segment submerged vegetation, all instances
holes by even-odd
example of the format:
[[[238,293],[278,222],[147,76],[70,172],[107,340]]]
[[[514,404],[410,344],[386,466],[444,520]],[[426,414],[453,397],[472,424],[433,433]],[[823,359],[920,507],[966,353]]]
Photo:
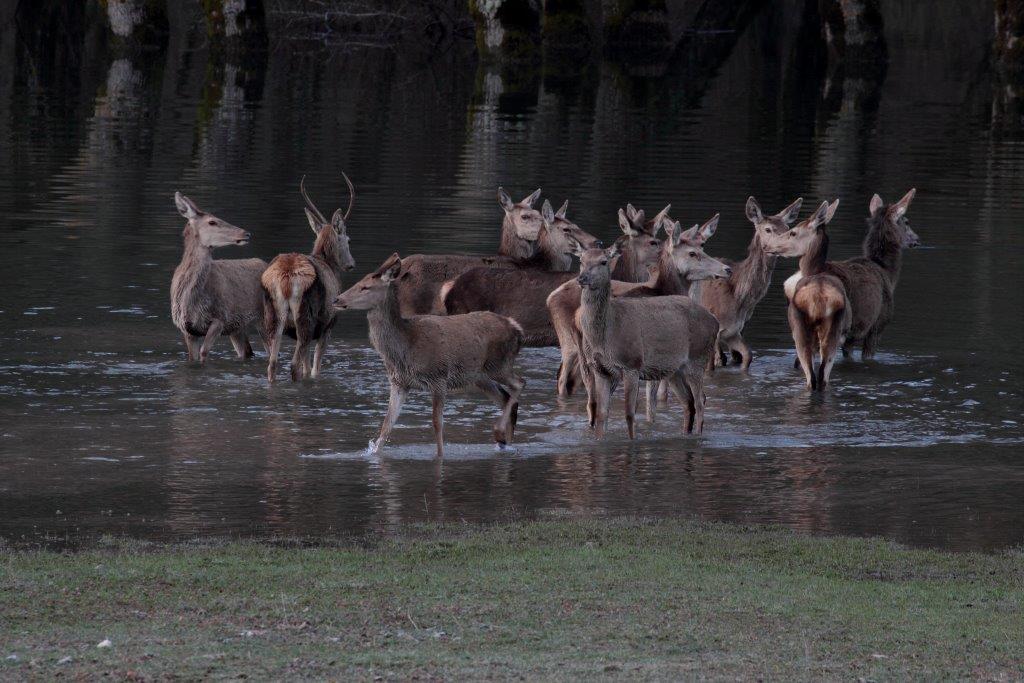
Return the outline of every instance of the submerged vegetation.
[[[675,521],[619,520],[597,521],[557,520],[496,526],[420,527],[369,544],[233,543],[165,546],[112,542],[109,547],[76,553],[4,551],[0,558],[0,623],[4,623],[0,677],[98,676],[183,677],[379,676],[384,678],[437,677],[687,677],[859,679],[948,678],[1019,679],[1024,673],[1024,567],[1020,555],[948,554],[903,548],[885,541],[842,538],[814,538],[771,529]]]

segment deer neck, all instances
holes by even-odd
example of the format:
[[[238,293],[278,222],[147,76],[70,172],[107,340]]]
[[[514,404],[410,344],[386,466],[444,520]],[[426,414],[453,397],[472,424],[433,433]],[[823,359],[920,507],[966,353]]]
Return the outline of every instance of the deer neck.
[[[542,227],[536,243],[536,247],[532,256],[524,264],[555,272],[568,272],[573,264],[570,256],[564,253],[564,245],[558,245],[546,227]]]
[[[829,239],[827,234],[823,229],[819,229],[812,241],[807,251],[801,258],[799,264],[799,269],[802,276],[807,277],[821,273],[825,270],[828,254]]]
[[[515,226],[510,217],[506,214],[502,224],[501,240],[498,251],[499,255],[509,257],[518,261],[527,261],[533,257],[536,249],[535,243],[522,239],[517,235]]]
[[[659,257],[654,287],[661,295],[688,295],[693,282],[680,273],[671,257],[663,252]]]
[[[612,278],[618,280],[629,282],[643,282],[647,279],[646,274],[637,262],[637,253],[632,242],[634,238],[626,238],[622,244],[621,251],[612,273]]]
[[[604,344],[609,321],[610,279],[604,286],[596,289],[588,287],[583,288],[581,294],[580,320],[582,331],[587,337],[592,346],[600,346]]]
[[[334,228],[329,226],[324,226],[318,234],[316,239],[310,256],[320,261],[340,279],[342,274],[340,249],[339,248],[339,241],[334,232]]]
[[[194,229],[190,225],[184,232],[184,251],[182,259],[175,272],[172,282],[172,317],[175,323],[180,326],[186,323],[197,307],[201,307],[201,297],[213,263],[212,248],[202,244]]]
[[[382,302],[370,310],[367,315],[370,338],[374,347],[381,355],[387,365],[394,368],[400,368],[407,367],[406,356],[408,348],[408,321],[401,317],[397,289],[394,285],[390,284]]]
[[[764,296],[770,284],[772,272],[779,257],[766,253],[756,233],[748,247],[748,254],[745,259],[735,264],[730,281],[733,286],[735,296],[741,307],[758,303]]]
[[[862,246],[863,256],[881,267],[887,273],[894,284],[898,279],[901,267],[902,255],[902,250],[899,238],[895,235],[895,231],[884,215],[877,219],[869,219],[869,229]]]

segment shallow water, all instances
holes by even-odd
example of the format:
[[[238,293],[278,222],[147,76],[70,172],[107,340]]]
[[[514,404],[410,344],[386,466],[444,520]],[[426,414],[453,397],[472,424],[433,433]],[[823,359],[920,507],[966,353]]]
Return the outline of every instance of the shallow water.
[[[25,59],[0,60],[0,259],[0,537],[15,543],[78,544],[110,532],[160,540],[201,536],[357,534],[424,520],[485,521],[555,513],[685,515],[750,523],[778,523],[809,532],[881,535],[920,546],[991,550],[1024,543],[1024,441],[1020,343],[1024,335],[1024,151],[1020,106],[984,66],[985,43],[934,33],[913,3],[891,3],[890,66],[881,84],[824,82],[824,76],[793,71],[800,50],[772,40],[793,16],[780,8],[755,20],[711,76],[594,61],[565,76],[515,80],[475,61],[466,45],[430,57],[373,49],[337,54],[277,44],[264,66],[216,72],[193,44],[175,45],[152,65],[84,53],[72,78],[29,69]],[[301,173],[323,209],[346,202],[341,169],[351,175],[359,190],[350,228],[358,274],[371,269],[392,252],[493,252],[501,216],[493,192],[499,184],[522,196],[539,185],[583,227],[610,240],[615,234],[614,209],[628,201],[652,211],[671,201],[675,218],[692,223],[720,210],[723,220],[707,251],[739,258],[751,234],[742,205],[752,192],[773,212],[801,194],[807,207],[838,195],[842,200],[832,233],[836,257],[857,254],[871,192],[892,200],[914,185],[919,191],[909,215],[926,247],[907,254],[897,293],[897,313],[874,363],[839,362],[828,394],[810,395],[794,369],[780,286],[796,265],[785,261],[745,333],[757,356],[749,377],[727,367],[709,380],[706,434],[700,438],[678,435],[679,407],[669,404],[628,442],[618,399],[610,437],[598,443],[586,431],[581,398],[562,403],[554,397],[555,349],[526,350],[520,363],[527,380],[514,451],[497,453],[487,439],[494,408],[474,395],[451,397],[446,415],[447,459],[434,461],[427,397],[414,394],[381,458],[363,454],[382,417],[388,391],[360,314],[344,314],[320,382],[266,386],[264,360],[236,362],[225,339],[205,369],[187,365],[169,314],[167,287],[180,253],[181,223],[170,197],[179,188],[202,206],[256,234],[252,246],[219,252],[220,258],[262,256],[310,247],[296,186]],[[19,38],[7,28],[0,52],[22,56]]]

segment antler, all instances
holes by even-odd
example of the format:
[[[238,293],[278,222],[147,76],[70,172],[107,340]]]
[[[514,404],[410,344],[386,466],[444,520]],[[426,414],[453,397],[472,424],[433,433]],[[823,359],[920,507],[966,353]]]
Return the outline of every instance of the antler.
[[[322,225],[328,224],[328,221],[311,200],[304,187],[305,174],[300,181],[300,191],[310,212],[315,216]]]
[[[344,178],[349,189],[350,195],[350,199],[348,207],[344,215],[344,219],[347,221],[348,219],[354,204],[355,194],[355,190],[353,184],[345,172],[341,172]]]

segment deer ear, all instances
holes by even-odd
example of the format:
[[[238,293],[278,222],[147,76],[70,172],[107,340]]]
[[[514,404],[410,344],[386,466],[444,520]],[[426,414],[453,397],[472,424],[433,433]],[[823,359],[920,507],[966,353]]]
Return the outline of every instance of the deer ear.
[[[668,214],[671,208],[671,204],[664,207],[652,220],[654,224],[654,234],[656,234],[658,229],[662,222],[668,220]]]
[[[188,220],[193,220],[199,215],[200,211],[192,201],[179,192],[175,192],[174,200],[179,213]]]
[[[827,201],[823,201],[822,203],[811,217],[811,223],[817,228],[823,227],[827,222],[826,218],[829,210],[829,204]]]
[[[402,264],[398,252],[391,255],[383,265],[381,269],[382,271],[380,278],[383,283],[387,284],[396,279],[400,273]]]
[[[316,217],[308,208],[304,208],[304,211],[310,226],[315,235],[318,235],[321,228],[321,225]]]
[[[906,212],[916,193],[916,189],[912,188],[897,202],[889,208],[889,214],[895,219],[901,218]]]
[[[550,226],[553,224],[555,217],[552,207],[549,201],[546,198],[543,203],[541,212],[543,221],[545,226]]]
[[[799,215],[799,211],[802,205],[802,198],[798,198],[775,216],[788,224],[789,224],[795,221]]]
[[[498,189],[498,197],[499,203],[506,213],[511,212],[514,207],[514,202],[505,190],[501,186]]]
[[[555,214],[555,216],[562,219],[566,219],[567,210],[569,206],[569,200],[565,200],[565,201],[558,211]]]
[[[720,217],[720,214],[716,214],[705,223],[701,226],[699,232],[701,245],[702,244],[712,237],[715,233],[717,229]]]
[[[571,253],[575,256],[581,258],[583,254],[586,250],[579,241],[575,239],[570,236],[570,240],[572,247]]]
[[[825,218],[825,223],[829,223],[833,218],[837,210],[839,203],[838,197],[835,201],[830,204],[827,212]]]
[[[534,203],[538,200],[541,194],[541,188],[539,188],[531,194],[522,200],[521,204],[528,207],[532,208]]]
[[[643,229],[645,226],[645,212],[642,208],[636,211],[633,221],[633,225],[637,228]]]
[[[619,226],[623,233],[629,237],[635,237],[640,234],[633,228],[631,221],[627,218],[627,214],[620,208],[618,211],[618,218]]]
[[[340,235],[346,233],[346,226],[344,218],[344,212],[339,208],[333,214],[331,222],[333,229]]]
[[[631,221],[635,220],[637,214],[637,210],[631,203],[627,203],[626,211],[626,215]]]
[[[694,224],[693,226],[685,231],[681,231],[676,242],[680,242],[684,240],[693,243],[699,242],[700,238],[700,227],[698,224]]]
[[[764,221],[764,217],[761,208],[756,199],[751,195],[746,202],[745,213],[748,220],[756,225]]]
[[[872,197],[869,204],[869,213],[873,216],[877,214],[884,206],[884,202],[882,198],[876,192]]]
[[[621,249],[621,244],[617,240],[610,248],[605,249],[605,253],[606,257],[609,261],[619,256]]]

